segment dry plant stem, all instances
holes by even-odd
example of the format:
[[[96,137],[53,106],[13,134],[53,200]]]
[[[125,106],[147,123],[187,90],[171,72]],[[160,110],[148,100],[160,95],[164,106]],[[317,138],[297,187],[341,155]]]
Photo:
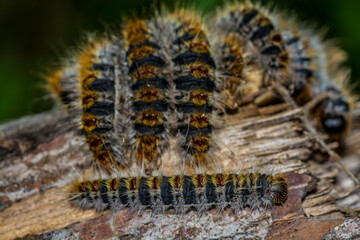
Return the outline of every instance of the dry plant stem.
[[[323,149],[329,154],[331,161],[333,161],[337,163],[355,183],[359,187],[360,183],[358,179],[339,161],[341,157],[335,152],[329,148],[327,144],[320,138],[318,133],[315,128],[314,128],[306,117],[309,116],[308,112],[320,102],[326,98],[329,94],[330,93],[326,93],[321,95],[320,95],[312,101],[310,101],[303,109],[304,113],[305,114],[300,116],[301,121],[303,122],[306,128],[313,136]],[[273,85],[274,90],[279,93],[284,100],[289,103],[294,108],[299,108],[299,107],[290,95],[288,91],[281,85],[277,83]]]

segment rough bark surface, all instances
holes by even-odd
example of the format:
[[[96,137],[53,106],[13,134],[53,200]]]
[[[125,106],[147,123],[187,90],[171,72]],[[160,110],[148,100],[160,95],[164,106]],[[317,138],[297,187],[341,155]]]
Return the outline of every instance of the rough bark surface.
[[[193,209],[182,215],[177,215],[171,210],[161,214],[155,214],[149,210],[138,212],[126,210],[118,212],[97,212],[90,210],[85,211],[72,206],[68,201],[67,189],[73,180],[79,179],[84,171],[90,168],[91,156],[84,144],[84,140],[79,129],[71,124],[71,116],[60,110],[24,118],[0,126],[0,239],[145,239],[173,238],[178,239],[321,239],[355,239],[359,236],[359,191],[353,182],[335,162],[331,162],[326,154],[319,146],[314,136],[308,132],[301,120],[303,116],[302,109],[291,109],[286,103],[259,109],[249,106],[239,110],[237,114],[224,117],[215,132],[217,149],[214,154],[215,164],[210,164],[209,171],[214,171],[220,166],[227,171],[243,168],[273,169],[285,175],[289,185],[289,197],[285,204],[266,211],[247,209],[236,216],[229,208],[218,214],[214,208],[200,216]],[[360,131],[355,129],[344,139],[345,156],[341,161],[358,179],[360,174]],[[163,157],[164,172],[171,174],[180,161],[173,146]],[[358,107],[354,112],[355,124],[357,119]],[[330,147],[337,148],[337,143],[329,143]]]

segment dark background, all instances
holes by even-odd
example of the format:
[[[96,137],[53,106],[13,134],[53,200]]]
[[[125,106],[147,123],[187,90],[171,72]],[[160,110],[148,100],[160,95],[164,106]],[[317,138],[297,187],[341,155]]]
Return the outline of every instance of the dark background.
[[[109,24],[116,25],[120,22],[122,16],[134,13],[140,15],[152,13],[152,6],[157,6],[162,4],[171,5],[174,1],[166,0],[162,1],[136,0],[109,0],[105,1],[77,0],[0,0],[0,122],[2,122],[25,115],[44,111],[50,108],[52,104],[50,99],[42,89],[44,82],[42,75],[57,64],[60,58],[67,56],[70,48],[76,46],[88,31],[103,31]],[[345,49],[349,55],[347,65],[352,68],[352,81],[357,82],[360,78],[360,29],[360,1],[354,0],[275,0],[281,10],[287,9],[304,21],[327,28],[327,38],[335,38],[341,47]],[[222,4],[222,0],[201,0],[185,1],[180,1],[188,3],[194,2],[197,8],[207,12]]]

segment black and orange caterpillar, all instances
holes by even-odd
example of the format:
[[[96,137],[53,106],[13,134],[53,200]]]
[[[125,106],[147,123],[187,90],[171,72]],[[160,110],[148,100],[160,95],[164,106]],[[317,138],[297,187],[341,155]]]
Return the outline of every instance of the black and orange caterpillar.
[[[118,141],[121,131],[119,127],[115,126],[118,121],[124,121],[118,116],[116,120],[117,113],[115,83],[116,79],[115,70],[116,59],[117,55],[113,53],[118,51],[118,45],[106,40],[94,40],[79,56],[79,78],[81,90],[81,100],[83,112],[81,118],[86,140],[97,164],[108,172],[112,171],[112,168],[126,167],[125,160],[123,154],[123,146]]]
[[[344,58],[332,60],[331,54],[338,56],[342,51],[335,46],[329,43],[323,43],[317,35],[291,21],[284,23],[285,19],[278,19],[279,25],[283,26],[281,29],[285,43],[289,51],[290,63],[290,67],[293,73],[293,90],[292,95],[297,104],[301,106],[305,104],[323,93],[330,92],[329,96],[318,104],[312,112],[316,119],[318,128],[324,131],[333,139],[339,139],[342,135],[348,131],[351,119],[350,114],[350,109],[354,106],[355,96],[351,95],[349,91],[348,80],[346,74],[348,71],[342,65]]]
[[[91,37],[88,42],[71,61],[72,65],[57,71],[47,79],[49,83],[48,89],[52,92],[60,99],[69,111],[71,111],[75,118],[81,125],[86,138],[86,142],[93,153],[94,161],[94,166],[103,169],[109,173],[115,169],[121,169],[129,165],[124,157],[123,145],[118,139],[122,138],[122,126],[126,120],[119,113],[119,101],[116,101],[118,92],[117,83],[119,76],[116,72],[116,67],[119,61],[118,57],[120,54],[118,42],[102,37],[99,38]]]
[[[271,175],[258,173],[242,172],[244,173],[216,174],[201,174],[187,175],[183,174],[170,176],[132,177],[124,177],[108,179],[79,182],[72,187],[71,194],[71,198],[74,203],[80,207],[85,209],[92,208],[99,210],[109,209],[118,210],[125,208],[137,208],[141,207],[155,209],[162,212],[170,208],[174,209],[176,213],[185,213],[189,208],[193,208],[200,212],[205,211],[212,207],[222,210],[229,206],[236,212],[247,207],[251,209],[269,208],[275,205],[283,205],[287,199],[288,193],[288,186],[286,181],[282,175]]]
[[[169,76],[164,73],[166,66],[165,58],[161,50],[163,47],[154,32],[154,27],[144,20],[134,20],[125,22],[124,33],[123,32],[126,52],[127,73],[131,78],[130,88],[132,93],[131,100],[131,105],[132,114],[129,114],[129,120],[131,123],[129,136],[130,140],[130,145],[133,145],[135,154],[131,154],[131,158],[137,158],[140,163],[145,160],[156,165],[158,160],[167,144],[167,137],[169,130],[169,126],[167,117],[169,108],[168,103]]]
[[[332,138],[338,139],[348,130],[350,122],[350,111],[353,99],[344,85],[344,79],[336,76],[343,71],[340,60],[330,64],[326,52],[335,48],[320,41],[316,34],[308,34],[301,27],[282,17],[258,6],[246,2],[231,5],[218,12],[212,20],[206,21],[196,12],[180,8],[171,13],[159,14],[148,20],[138,19],[126,20],[122,27],[122,31],[111,38],[99,38],[92,41],[81,51],[74,56],[72,66],[67,66],[49,78],[49,88],[70,109],[81,109],[81,121],[87,142],[94,156],[94,162],[109,174],[115,169],[125,168],[139,163],[149,169],[158,169],[161,164],[161,158],[173,139],[177,139],[182,159],[204,166],[208,165],[216,138],[213,134],[214,121],[219,109],[236,110],[239,106],[251,103],[258,106],[269,105],[279,101],[285,101],[272,88],[277,85],[282,85],[297,104],[302,106],[313,100],[321,93],[330,92],[315,108],[311,115],[317,127]]]
[[[184,149],[186,156],[190,156],[191,160],[200,164],[207,161],[209,149],[212,141],[212,115],[215,99],[214,95],[215,85],[215,62],[210,53],[210,46],[204,26],[200,18],[193,12],[185,10],[180,10],[164,19],[168,19],[173,30],[175,38],[172,41],[172,45],[174,69],[174,77],[175,89],[174,94],[176,110],[178,114],[177,120],[178,130],[181,135],[180,146]]]

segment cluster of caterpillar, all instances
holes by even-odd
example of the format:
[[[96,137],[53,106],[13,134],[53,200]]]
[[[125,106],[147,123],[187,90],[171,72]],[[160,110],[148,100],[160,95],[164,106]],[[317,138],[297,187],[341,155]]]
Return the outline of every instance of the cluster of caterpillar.
[[[339,139],[349,128],[350,110],[353,100],[346,89],[341,60],[328,61],[327,50],[335,51],[335,47],[322,43],[315,34],[309,34],[301,27],[289,20],[248,2],[227,6],[207,23],[195,12],[184,9],[156,16],[150,20],[136,19],[124,21],[121,33],[109,39],[102,38],[94,39],[74,57],[72,65],[55,72],[48,80],[50,90],[70,109],[81,109],[81,122],[88,146],[93,153],[95,165],[106,171],[109,175],[115,170],[127,168],[135,164],[149,170],[161,168],[161,158],[173,138],[177,140],[179,152],[183,160],[206,168],[211,158],[210,153],[214,148],[213,125],[217,110],[225,109],[229,114],[239,107],[250,103],[259,106],[270,105],[284,100],[272,89],[278,85],[284,87],[297,105],[304,106],[322,93],[329,93],[312,110],[311,118],[315,120],[317,127],[332,138]],[[88,181],[76,184],[72,191],[74,200],[83,208],[94,207],[100,209],[139,205],[164,209],[172,206],[178,212],[189,207],[204,209],[212,205],[222,208],[228,205],[253,208],[270,206],[285,203],[287,191],[286,181],[280,176],[245,173],[247,174],[201,174],[191,175],[135,177]],[[206,30],[209,22],[212,27],[211,31]]]
[[[110,174],[113,170],[126,168],[135,163],[148,169],[159,168],[161,156],[169,144],[169,137],[177,138],[179,154],[187,161],[199,165],[207,165],[209,161],[209,153],[212,143],[212,128],[213,104],[218,101],[214,97],[215,81],[215,62],[211,55],[206,31],[201,19],[194,13],[187,10],[180,10],[161,18],[150,20],[127,20],[124,24],[121,37],[93,39],[73,57],[72,61],[76,68],[65,68],[48,78],[50,89],[69,108],[82,110],[80,120],[89,148],[93,153],[95,165]],[[72,75],[68,77],[70,70]]]
[[[318,128],[328,134],[330,138],[339,139],[348,131],[350,122],[350,111],[355,98],[349,94],[346,71],[341,66],[343,59],[329,62],[330,57],[326,52],[342,52],[329,43],[323,43],[315,32],[309,33],[308,29],[297,24],[291,19],[284,17],[280,14],[249,3],[234,4],[220,11],[215,21],[215,33],[219,35],[235,35],[236,39],[232,37],[233,47],[242,43],[244,53],[251,54],[252,48],[257,49],[257,64],[264,72],[261,78],[256,81],[238,71],[232,76],[240,76],[245,83],[238,88],[246,89],[249,94],[254,94],[254,103],[259,106],[272,104],[280,98],[269,91],[263,95],[261,89],[269,86],[275,82],[285,87],[296,103],[300,106],[304,105],[323,93],[329,92],[329,96],[321,101],[311,112]],[[239,105],[248,103],[246,92],[229,105]],[[245,62],[241,69],[249,68],[254,62]],[[227,59],[226,66],[232,63]],[[247,47],[250,41],[251,47]],[[233,61],[236,65],[235,57]]]
[[[185,213],[189,208],[193,208],[200,212],[205,211],[214,206],[220,211],[229,206],[236,212],[247,207],[251,209],[266,209],[275,205],[281,205],[287,200],[288,188],[286,180],[280,175],[272,175],[266,174],[245,172],[237,174],[236,173],[226,174],[205,174],[162,176],[155,176],[147,177],[143,176],[135,177],[123,177],[108,179],[87,181],[76,183],[71,190],[72,200],[79,206],[86,209],[93,208],[100,210],[108,209],[117,210],[128,208],[149,208],[162,212],[170,208],[174,209],[176,213]]]

